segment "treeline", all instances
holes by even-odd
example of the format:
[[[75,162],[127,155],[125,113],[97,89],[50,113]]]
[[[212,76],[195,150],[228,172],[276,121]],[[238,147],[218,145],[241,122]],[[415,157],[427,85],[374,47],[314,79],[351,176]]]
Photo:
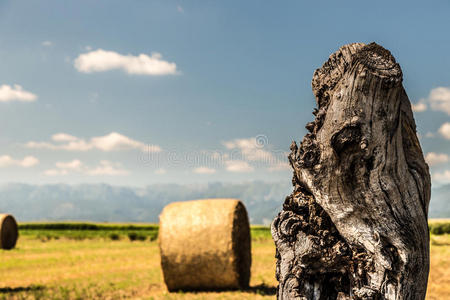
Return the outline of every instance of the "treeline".
[[[148,240],[153,241],[157,239],[159,229],[159,225],[155,224],[105,224],[99,223],[57,222],[55,223],[23,223],[19,224],[19,230],[21,235],[38,238],[44,241],[54,239],[65,238],[79,240],[98,238],[104,238],[113,240],[117,240],[128,237],[131,241],[138,240]],[[251,226],[251,235],[253,240],[260,240],[271,239],[270,228],[265,226]]]
[[[140,231],[153,232],[157,234],[159,227],[157,224],[112,224],[90,223],[69,223],[57,222],[55,223],[25,223],[19,224],[19,230],[33,230],[78,231],[128,231],[126,232],[135,231]],[[433,222],[429,223],[429,229],[431,234],[436,235],[450,234],[450,221],[445,221],[441,222]],[[257,238],[265,238],[270,237],[270,228],[263,226],[252,226],[251,229],[252,237]]]
[[[130,225],[132,224],[112,224],[90,223],[76,223],[78,222],[70,223],[57,222],[55,223],[25,223],[19,224],[19,230],[23,229],[24,230],[96,230],[107,231],[105,230],[114,231],[137,231],[142,230],[149,231],[158,230],[159,226],[155,224],[149,224],[151,225],[144,224],[142,225],[136,224]]]
[[[450,234],[450,221],[446,222],[437,222],[429,223],[429,229],[431,234],[437,235]]]
[[[153,241],[157,239],[159,226],[154,224],[111,224],[72,222],[59,222],[57,223],[25,223],[19,224],[19,234],[21,235],[39,239],[44,242],[50,240],[64,238],[74,240],[80,240],[101,238],[115,240],[127,238],[131,241],[144,241],[146,240]]]

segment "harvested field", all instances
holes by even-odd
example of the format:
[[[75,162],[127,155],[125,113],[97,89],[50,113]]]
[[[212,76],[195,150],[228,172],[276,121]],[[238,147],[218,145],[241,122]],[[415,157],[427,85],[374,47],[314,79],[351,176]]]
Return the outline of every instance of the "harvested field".
[[[268,228],[260,227],[252,227],[252,273],[249,291],[237,291],[201,293],[167,293],[163,283],[157,242],[149,236],[155,232],[151,230],[124,229],[104,230],[68,230],[22,229],[16,248],[8,251],[0,251],[0,299],[274,299],[276,281],[274,277],[275,249]],[[450,235],[433,235],[431,241],[431,272],[427,299],[443,299],[450,294]],[[130,241],[129,232],[143,235],[147,239]],[[112,232],[120,236],[117,240],[109,237]]]

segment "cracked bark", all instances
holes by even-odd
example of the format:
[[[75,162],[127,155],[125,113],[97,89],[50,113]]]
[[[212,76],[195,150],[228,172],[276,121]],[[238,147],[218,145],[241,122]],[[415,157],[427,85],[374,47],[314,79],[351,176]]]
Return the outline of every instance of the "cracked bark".
[[[278,299],[393,299],[425,299],[429,265],[429,236],[427,222],[428,205],[430,198],[430,177],[416,133],[416,128],[409,100],[402,85],[402,71],[389,51],[374,43],[368,44],[355,43],[344,46],[334,53],[324,65],[314,73],[312,84],[318,108],[314,110],[315,120],[305,125],[309,132],[298,147],[293,141],[289,160],[293,170],[293,193],[286,198],[282,210],[272,223],[272,233],[277,249],[277,264],[276,275],[279,282],[277,294]]]

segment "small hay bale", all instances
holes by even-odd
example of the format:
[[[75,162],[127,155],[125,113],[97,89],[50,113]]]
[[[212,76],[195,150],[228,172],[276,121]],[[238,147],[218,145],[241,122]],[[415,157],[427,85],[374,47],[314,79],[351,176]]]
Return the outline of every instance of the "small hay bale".
[[[18,238],[18,227],[16,221],[12,215],[6,214],[0,214],[0,249],[4,249],[8,250],[14,248],[16,244],[16,242]]]
[[[245,206],[238,199],[208,199],[183,202],[178,202],[167,205],[160,216],[159,243],[161,255],[161,264],[165,282],[169,291],[184,290],[211,290],[247,288],[249,284],[251,261],[251,246],[249,222]]]

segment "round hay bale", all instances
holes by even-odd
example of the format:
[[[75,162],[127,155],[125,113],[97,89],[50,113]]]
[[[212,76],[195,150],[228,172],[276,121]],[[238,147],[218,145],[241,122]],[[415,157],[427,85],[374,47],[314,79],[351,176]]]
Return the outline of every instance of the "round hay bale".
[[[8,250],[14,248],[16,244],[16,242],[18,238],[18,227],[16,221],[12,215],[6,214],[0,214],[0,249],[6,249]]]
[[[249,222],[246,210],[242,202],[236,199],[208,199],[183,202],[178,202],[167,205],[160,216],[159,243],[162,269],[165,282],[169,291],[182,290],[210,290],[247,288],[249,284],[251,261],[251,246]]]

